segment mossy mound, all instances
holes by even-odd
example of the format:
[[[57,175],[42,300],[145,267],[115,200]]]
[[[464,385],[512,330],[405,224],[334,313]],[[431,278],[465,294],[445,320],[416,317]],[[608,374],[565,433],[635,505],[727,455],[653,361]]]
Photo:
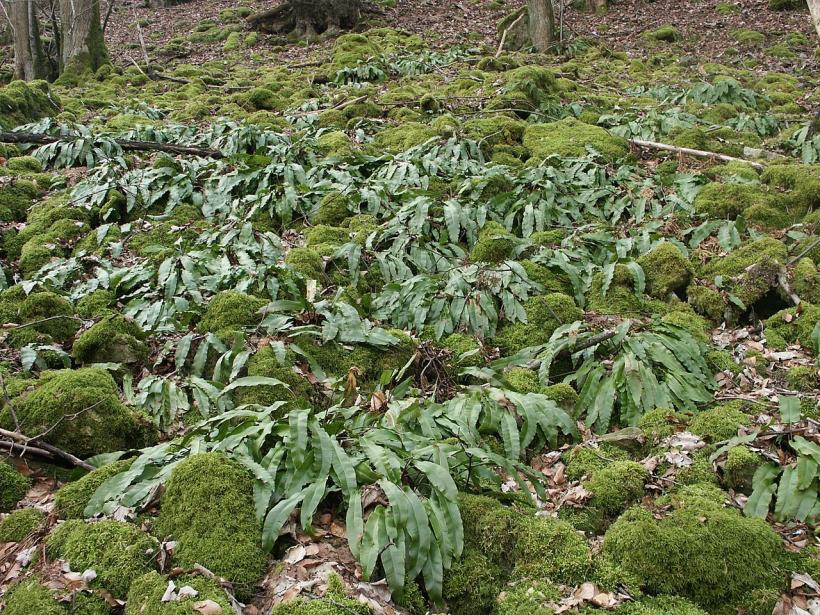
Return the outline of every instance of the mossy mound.
[[[786,375],[786,380],[790,388],[799,391],[812,391],[820,386],[820,377],[817,369],[807,366],[790,367]]]
[[[787,261],[788,250],[782,242],[771,237],[765,237],[745,243],[725,256],[708,264],[704,271],[708,277],[714,278],[721,276],[724,284],[744,305],[747,309],[767,294],[771,289],[781,268]]]
[[[0,128],[9,129],[58,113],[60,103],[56,93],[51,90],[48,83],[42,80],[27,82],[17,80],[10,83],[4,87],[0,88]]]
[[[21,303],[19,311],[19,317],[22,323],[27,324],[27,328],[49,336],[56,341],[62,342],[68,339],[76,333],[80,324],[73,316],[73,309],[71,303],[63,297],[52,292],[33,292]]]
[[[626,316],[634,316],[646,312],[646,306],[642,297],[637,292],[635,285],[635,278],[633,273],[626,265],[616,265],[611,283],[605,295],[603,291],[604,277],[602,272],[597,273],[593,276],[590,288],[587,294],[587,309],[596,313]]]
[[[18,418],[25,433],[39,434],[50,430],[43,439],[49,443],[81,457],[117,450],[142,447],[152,439],[151,431],[145,428],[143,418],[123,405],[120,401],[117,387],[111,375],[104,370],[96,368],[82,368],[75,370],[68,369],[44,373],[35,389],[20,396],[14,401]],[[12,418],[7,410],[1,410],[0,423],[4,428],[12,428]],[[59,423],[59,429],[52,428]]]
[[[820,272],[814,262],[809,258],[801,258],[795,266],[793,271],[794,285],[794,290],[802,301],[813,304],[820,304]]]
[[[546,343],[558,327],[583,319],[584,314],[571,297],[562,293],[552,293],[544,296],[534,297],[525,302],[524,307],[528,322],[509,323],[502,326],[493,340],[497,344],[507,353],[511,354],[529,346],[533,346]]]
[[[776,349],[784,349],[787,344],[799,343],[803,347],[816,353],[816,348],[811,339],[816,326],[820,319],[820,306],[803,303],[797,308],[787,308],[776,313],[765,321],[765,334],[769,347]]]
[[[745,446],[735,446],[728,451],[723,470],[723,481],[726,486],[740,492],[746,493],[750,493],[752,488],[752,481],[754,474],[757,469],[763,462],[763,458]]]
[[[721,322],[723,318],[727,303],[723,296],[716,290],[707,286],[695,285],[690,285],[687,290],[687,302],[697,314],[709,319],[713,322]]]
[[[497,605],[493,611],[493,615],[530,615],[536,613],[540,615],[552,615],[554,606],[560,601],[560,591],[554,584],[541,580],[522,579],[511,583],[496,597]]]
[[[275,378],[282,382],[287,386],[275,385],[268,385],[249,387],[237,392],[236,397],[239,402],[247,404],[252,403],[269,405],[277,401],[285,401],[294,407],[311,407],[310,399],[314,389],[309,381],[295,372],[293,367],[298,357],[290,352],[280,358],[271,346],[265,346],[257,351],[248,362],[248,375]]]
[[[654,30],[643,32],[640,37],[646,41],[669,42],[674,42],[680,39],[679,31],[673,25],[664,25]]]
[[[27,508],[12,512],[0,522],[0,543],[7,542],[17,542],[22,540],[35,529],[36,529],[45,515],[42,511],[32,508]]]
[[[483,262],[496,264],[512,257],[517,244],[515,236],[510,233],[501,225],[497,223],[489,222],[482,230],[470,253],[471,260],[475,262]]]
[[[173,560],[179,565],[189,567],[198,563],[234,584],[237,595],[246,598],[252,594],[253,587],[263,575],[267,558],[261,546],[261,526],[255,515],[253,478],[246,469],[219,453],[205,453],[192,456],[182,462],[173,470],[161,500],[160,513],[156,520],[156,534],[162,538],[171,537],[177,542]]]
[[[723,219],[733,219],[744,212],[753,205],[758,205],[764,202],[763,195],[759,187],[751,184],[721,183],[709,183],[700,190],[693,202],[694,211],[712,218]]]
[[[484,615],[489,612],[490,607],[503,586],[504,573],[500,566],[495,564],[476,548],[464,548],[461,558],[455,561],[445,576],[443,587],[443,596],[451,611],[455,613],[461,613],[465,615]]]
[[[90,472],[76,481],[70,482],[61,487],[55,494],[55,509],[60,518],[67,519],[78,519],[85,518],[84,511],[94,493],[100,485],[108,479],[130,468],[131,460],[120,460],[101,467]]]
[[[630,505],[641,499],[644,493],[644,484],[649,478],[649,472],[638,462],[622,460],[616,461],[593,473],[591,479],[584,483],[584,487],[592,493],[589,505],[600,510],[605,516],[613,518]]]
[[[52,556],[66,560],[74,571],[94,570],[97,575],[91,586],[104,588],[116,596],[125,597],[133,579],[145,574],[153,568],[154,558],[158,549],[158,543],[134,525],[117,521],[109,520],[89,523],[79,520],[69,520],[57,527],[52,533],[47,542],[48,549]]]
[[[527,516],[516,523],[514,552],[515,564],[512,574],[513,579],[545,580],[557,584],[576,585],[584,581],[590,569],[592,560],[590,551],[583,537],[567,521],[545,517]]]
[[[553,155],[565,158],[576,158],[586,156],[589,148],[599,153],[604,160],[615,161],[625,157],[629,152],[626,140],[610,134],[605,129],[582,122],[573,118],[566,118],[556,122],[529,125],[524,132],[523,144],[530,152],[532,162],[539,163]]]
[[[568,478],[572,480],[579,480],[585,477],[590,478],[596,473],[612,464],[629,460],[628,454],[624,450],[610,446],[593,447],[578,445],[562,455],[566,464],[566,473]]]
[[[742,411],[737,403],[727,403],[696,414],[689,423],[688,430],[708,442],[714,443],[730,439],[738,434],[738,429],[750,423],[751,417]]]
[[[323,224],[331,226],[337,226],[353,215],[350,208],[350,199],[344,194],[340,192],[331,192],[323,197],[315,214],[312,220],[314,224]]]
[[[372,143],[377,151],[385,151],[391,153],[400,153],[422,144],[430,140],[438,137],[437,131],[425,124],[417,122],[405,122],[398,126],[385,128],[378,132],[375,136]]]
[[[780,537],[762,520],[745,517],[735,509],[725,509],[708,490],[693,489],[673,500],[676,507],[660,519],[650,511],[635,507],[622,515],[606,532],[603,552],[629,572],[639,577],[648,593],[681,595],[709,611],[745,604],[750,593],[762,590],[777,590],[785,583],[781,563],[785,559]]]
[[[198,326],[200,331],[216,333],[227,330],[235,330],[257,325],[262,318],[259,312],[268,302],[263,299],[235,291],[226,291],[218,294],[211,300]]]
[[[461,493],[458,497],[458,503],[463,525],[465,546],[482,554],[486,557],[495,565],[508,569],[512,566],[512,557],[515,539],[514,530],[520,516],[516,511],[491,497]]]
[[[79,364],[105,363],[109,362],[130,365],[139,365],[145,362],[148,356],[148,348],[143,341],[145,334],[137,323],[125,317],[116,315],[104,319],[94,325],[77,338],[72,349],[73,356]]]
[[[14,585],[4,597],[5,608],[2,612],[7,615],[110,615],[111,608],[99,595],[82,592],[77,592],[73,594],[71,602],[60,601],[61,593],[46,587],[37,577],[31,577]]]
[[[10,465],[4,462],[0,461],[0,512],[6,512],[12,510],[17,503],[24,497],[30,485],[30,480],[18,472]]]
[[[222,608],[224,613],[230,613],[232,608],[223,589],[214,581],[203,576],[185,576],[177,577],[173,581],[178,590],[184,587],[191,587],[197,592],[196,596],[185,596],[167,601],[162,600],[168,586],[169,580],[155,571],[151,571],[133,580],[128,592],[125,615],[194,615],[198,612],[192,607],[195,603],[207,600],[214,602]]]
[[[686,288],[693,274],[693,267],[691,261],[682,253],[680,249],[671,243],[665,241],[639,258],[638,263],[644,271],[646,282],[646,289],[648,294],[659,299],[666,299],[669,293],[678,293]]]

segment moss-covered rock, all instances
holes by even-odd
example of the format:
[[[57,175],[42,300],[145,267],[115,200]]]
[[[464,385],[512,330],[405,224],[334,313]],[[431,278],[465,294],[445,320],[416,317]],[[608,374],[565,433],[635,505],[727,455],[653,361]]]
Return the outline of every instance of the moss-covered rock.
[[[4,615],[30,615],[34,614],[41,615],[66,615],[66,608],[56,600],[54,592],[46,587],[36,577],[15,584],[4,598],[5,606],[3,611]]]
[[[694,311],[716,323],[721,322],[723,318],[727,303],[723,296],[716,290],[707,286],[697,285],[690,285],[687,290],[687,301]]]
[[[585,477],[590,478],[597,472],[612,464],[629,460],[628,454],[624,450],[610,446],[603,446],[599,448],[579,445],[564,453],[563,457],[567,465],[566,470],[567,477],[571,480],[579,480]]]
[[[17,503],[24,497],[30,485],[30,480],[15,470],[13,467],[6,463],[0,461],[0,512],[6,512],[12,510]]]
[[[801,300],[813,304],[820,304],[820,272],[814,262],[809,258],[801,258],[795,266],[793,271],[794,285],[794,290]]]
[[[504,93],[498,100],[501,108],[509,108],[527,111],[538,109],[544,104],[554,100],[558,91],[555,75],[550,69],[536,65],[527,65],[507,71],[502,76],[504,83]],[[497,108],[500,106],[490,103],[490,108]]]
[[[66,340],[76,333],[80,324],[73,316],[73,309],[71,303],[63,297],[52,292],[33,292],[20,305],[19,314],[20,320],[24,323],[31,323],[27,327],[49,336],[55,340],[61,342]]]
[[[559,602],[561,593],[555,585],[547,581],[539,580],[522,579],[511,583],[497,596],[497,603],[493,611],[493,615],[551,615],[555,605]]]
[[[644,271],[646,282],[646,288],[648,295],[665,300],[671,292],[678,293],[687,287],[693,273],[693,267],[691,261],[682,253],[680,249],[670,242],[663,242],[638,259],[638,263]]]
[[[144,420],[141,416],[125,407],[120,401],[117,386],[111,375],[104,370],[95,368],[84,368],[75,370],[67,369],[44,373],[37,387],[15,399],[17,416],[25,433],[46,433],[45,441],[81,457],[128,448],[138,448],[151,441],[151,431],[145,428]],[[0,426],[11,428],[12,418],[7,410],[0,410]]]
[[[76,308],[77,314],[84,318],[102,318],[112,314],[110,307],[115,301],[114,294],[107,290],[99,289],[79,299],[76,304]]]
[[[265,405],[269,405],[277,401],[287,401],[289,406],[302,408],[311,406],[310,397],[314,389],[309,381],[295,372],[293,367],[298,357],[292,353],[288,352],[282,357],[278,356],[271,346],[265,346],[257,351],[248,362],[248,375],[275,378],[282,382],[287,386],[275,385],[265,385],[245,388],[236,393],[237,400],[241,403],[253,403]]]
[[[143,341],[145,334],[136,322],[123,316],[115,315],[104,319],[94,325],[77,338],[72,349],[72,354],[75,360],[81,364],[104,363],[108,362],[134,366],[144,363],[148,356],[148,347]]]
[[[633,508],[622,515],[607,531],[604,542],[604,552],[627,570],[641,578],[645,589],[654,594],[672,594],[687,598],[709,611],[743,605],[751,592],[762,590],[777,590],[785,583],[781,565],[785,557],[780,538],[763,520],[744,517],[738,510],[722,508],[723,504],[700,489],[680,494],[674,500],[674,509],[662,517],[642,508]]]
[[[518,521],[515,530],[515,546],[514,550],[515,566],[512,574],[514,579],[546,580],[558,584],[574,585],[579,584],[585,579],[590,569],[592,560],[590,551],[583,537],[567,522],[557,519],[535,516],[527,516]]]
[[[481,553],[494,565],[499,566],[506,570],[510,568],[515,539],[514,530],[520,514],[491,497],[461,493],[458,497],[458,503],[464,531],[464,540],[466,547]]]
[[[155,571],[151,571],[133,580],[128,592],[125,615],[195,615],[194,604],[208,599],[223,608],[223,613],[230,613],[232,608],[223,589],[214,581],[201,575],[176,577],[173,581],[176,586],[177,590],[187,586],[192,588],[198,593],[194,596],[185,596],[167,601],[162,601],[170,580]]]
[[[812,340],[812,334],[820,319],[820,306],[803,303],[797,308],[787,308],[776,313],[766,320],[764,333],[770,348],[781,349],[787,344],[798,343],[805,348],[816,352]]]
[[[814,390],[820,386],[820,377],[816,368],[805,366],[794,366],[789,369],[786,375],[786,380],[788,385],[791,389],[806,392]]]
[[[709,183],[700,190],[692,203],[695,211],[710,218],[725,219],[733,219],[747,210],[751,206],[763,203],[763,197],[759,187],[751,184],[721,183]]]
[[[335,191],[327,194],[323,197],[313,218],[315,224],[323,224],[331,226],[337,226],[352,215],[350,207],[350,199],[343,193]]]
[[[649,478],[649,474],[645,468],[637,462],[623,460],[614,462],[594,472],[590,480],[584,482],[584,487],[592,493],[589,505],[599,509],[607,516],[611,518],[617,515],[630,505],[640,500],[644,493],[644,484]]]
[[[216,295],[210,302],[198,326],[200,331],[214,333],[226,330],[235,330],[257,325],[263,318],[258,312],[268,303],[263,299],[241,292],[233,291],[225,291]]]
[[[173,470],[161,500],[160,513],[156,521],[156,534],[162,538],[171,537],[177,542],[173,560],[179,565],[189,567],[199,563],[214,573],[234,583],[237,595],[246,598],[251,595],[254,586],[264,573],[266,558],[261,542],[261,526],[255,515],[253,478],[245,468],[220,453],[205,453],[192,456],[182,462]]]
[[[708,442],[713,443],[727,440],[737,435],[739,428],[750,423],[751,417],[740,409],[739,404],[730,402],[696,414],[689,423],[688,430]]]
[[[42,511],[34,508],[27,508],[18,510],[12,512],[0,522],[0,543],[7,542],[18,542],[22,540],[35,529],[36,529],[45,515]]]
[[[398,126],[385,128],[380,131],[374,136],[373,145],[378,151],[385,151],[391,153],[400,153],[429,141],[438,137],[437,132],[428,125],[417,122],[405,122]]]
[[[753,476],[758,467],[763,463],[763,458],[745,446],[735,446],[728,451],[723,470],[723,478],[726,486],[735,490],[747,493],[751,492]]]
[[[603,291],[604,277],[602,272],[594,274],[592,279],[590,288],[587,294],[587,309],[601,314],[608,314],[626,316],[633,316],[641,314],[647,309],[643,299],[636,291],[634,274],[626,265],[616,265],[612,280],[605,295]]]
[[[60,101],[56,94],[45,80],[36,80],[29,82],[15,80],[0,89],[0,108],[4,109],[0,117],[0,127],[10,129],[44,117],[56,114],[60,107]]]
[[[670,42],[674,42],[680,39],[679,31],[673,25],[664,25],[654,30],[646,31],[641,34],[641,38],[647,41]]]
[[[540,163],[553,154],[563,158],[574,158],[586,156],[589,148],[598,152],[604,160],[613,161],[623,158],[628,154],[628,146],[625,139],[610,134],[605,129],[582,122],[573,118],[566,118],[557,122],[529,125],[524,133],[523,144],[530,151],[531,162]]]
[[[25,180],[17,180],[5,185],[0,193],[0,222],[17,222],[25,220],[27,212],[39,192],[36,185],[32,182]]]
[[[78,519],[85,518],[84,510],[98,487],[108,479],[128,469],[133,461],[130,460],[119,460],[94,470],[77,480],[67,483],[56,492],[54,497],[55,509],[61,519]]]
[[[503,587],[504,577],[503,570],[484,555],[480,550],[468,547],[464,549],[461,558],[455,561],[445,575],[443,587],[443,597],[452,612],[467,615],[485,615],[492,610],[496,597]]]
[[[135,526],[127,523],[110,520],[89,523],[79,520],[70,520],[56,527],[46,543],[51,556],[66,560],[74,571],[94,570],[97,575],[91,585],[106,589],[116,596],[125,597],[133,579],[151,571],[158,548],[158,542]]]
[[[470,253],[471,260],[475,262],[499,263],[507,259],[511,258],[516,247],[517,243],[515,236],[510,233],[501,225],[497,223],[490,222],[485,225],[480,234]]]
[[[528,322],[509,323],[502,326],[493,341],[498,344],[507,354],[514,353],[526,347],[546,343],[559,326],[571,323],[583,319],[583,312],[575,303],[571,297],[562,293],[553,293],[543,296],[534,297],[525,302],[524,307]]]
[[[788,252],[786,246],[780,241],[770,237],[764,237],[759,239],[745,243],[727,255],[708,264],[705,270],[705,274],[713,278],[722,277],[724,286],[748,308],[757,301],[763,298],[771,289],[781,268],[787,261]]]

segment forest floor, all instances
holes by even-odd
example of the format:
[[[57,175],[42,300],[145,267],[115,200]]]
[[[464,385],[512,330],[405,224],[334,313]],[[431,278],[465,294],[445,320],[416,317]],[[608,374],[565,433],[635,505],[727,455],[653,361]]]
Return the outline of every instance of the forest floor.
[[[556,615],[803,615],[820,611],[820,136],[811,126],[820,107],[820,50],[806,9],[774,11],[765,0],[621,0],[600,16],[565,5],[558,9],[565,44],[551,54],[498,50],[497,22],[523,2],[398,0],[359,32],[310,44],[252,32],[243,17],[270,5],[256,0],[192,0],[164,10],[125,0],[116,3],[105,35],[114,66],[50,83],[0,85],[0,127],[59,136],[51,146],[0,148],[0,615],[349,615],[353,614]],[[205,148],[201,156],[122,149],[122,139]],[[645,140],[707,152],[695,157],[645,146]]]

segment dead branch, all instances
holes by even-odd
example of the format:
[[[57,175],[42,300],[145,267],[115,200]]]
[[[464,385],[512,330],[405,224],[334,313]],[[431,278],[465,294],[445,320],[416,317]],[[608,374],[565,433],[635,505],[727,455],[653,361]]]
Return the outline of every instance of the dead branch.
[[[516,19],[503,31],[498,49],[494,57],[497,58],[502,54],[508,33],[522,20],[525,15],[525,12],[522,12],[517,19]]]
[[[763,170],[764,166],[759,163],[719,153],[674,146],[674,145],[638,139],[630,139],[629,143],[638,147],[668,151],[703,158],[711,158],[727,162],[741,162],[749,165],[759,170]]]
[[[777,279],[778,285],[783,292],[796,307],[801,303],[801,299],[799,297],[791,288],[788,281],[788,275],[785,267],[781,267],[777,275]]]
[[[96,468],[92,465],[65,451],[53,445],[30,438],[19,432],[6,430],[0,428],[0,436],[8,438],[14,442],[0,441],[0,448],[17,452],[22,455],[31,454],[52,459],[59,458],[69,462],[73,465],[90,471]],[[34,442],[35,446],[30,445]]]
[[[113,139],[125,151],[160,151],[183,155],[191,155],[214,158],[221,158],[225,156],[219,151],[211,149],[153,142]],[[81,137],[64,136],[58,137],[42,134],[18,132],[0,132],[0,143],[29,144],[45,145],[61,141],[68,141],[75,140]]]

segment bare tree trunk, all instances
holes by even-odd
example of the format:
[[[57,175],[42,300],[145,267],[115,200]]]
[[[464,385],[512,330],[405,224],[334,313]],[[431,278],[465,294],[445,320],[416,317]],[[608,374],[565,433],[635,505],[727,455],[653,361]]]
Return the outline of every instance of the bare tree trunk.
[[[815,30],[820,38],[820,0],[807,0],[807,2]]]
[[[29,81],[36,79],[43,78],[48,74],[39,34],[39,29],[37,21],[36,4],[33,0],[5,0],[2,5],[3,10],[8,18],[12,31],[15,60],[14,65],[14,78]]]
[[[62,25],[61,73],[68,72],[79,73],[89,70],[96,71],[99,67],[108,62],[108,57],[104,42],[100,19],[99,0],[60,0],[60,6]]]
[[[554,42],[554,19],[551,0],[528,0],[529,31],[533,46],[539,51],[544,52],[549,50],[552,46]]]

